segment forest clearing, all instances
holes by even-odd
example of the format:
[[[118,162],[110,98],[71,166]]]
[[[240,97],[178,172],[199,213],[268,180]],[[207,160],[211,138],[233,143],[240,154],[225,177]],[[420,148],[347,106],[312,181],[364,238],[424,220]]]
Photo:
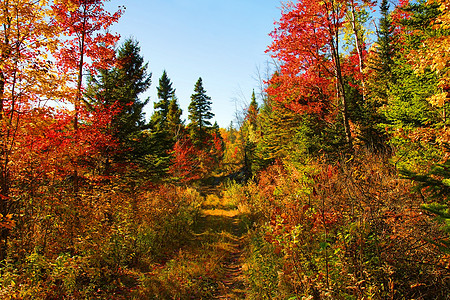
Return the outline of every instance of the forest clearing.
[[[247,91],[249,99],[229,126],[219,126],[212,110],[213,99],[207,91],[209,77],[196,77],[185,119],[170,72],[164,70],[156,84],[139,42],[133,38],[122,39],[110,30],[126,12],[125,7],[109,12],[105,0],[0,0],[0,299],[268,299],[309,300],[332,299],[450,299],[450,130],[448,114],[450,95],[450,0],[372,1],[361,0],[279,1],[281,17],[275,22],[266,51],[272,61],[258,79],[259,89]],[[158,91],[149,120],[143,112],[151,100],[142,98],[153,83]]]

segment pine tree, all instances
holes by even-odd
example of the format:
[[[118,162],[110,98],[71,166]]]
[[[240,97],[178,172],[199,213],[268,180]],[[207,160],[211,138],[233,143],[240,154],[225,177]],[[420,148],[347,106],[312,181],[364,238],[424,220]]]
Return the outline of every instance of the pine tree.
[[[176,96],[174,95],[169,103],[167,117],[167,125],[170,136],[174,141],[178,140],[178,138],[183,134],[184,126],[183,122],[184,123],[181,119],[182,111],[178,104],[178,102]]]
[[[211,111],[211,98],[207,95],[202,82],[202,78],[199,78],[195,86],[194,90],[194,94],[191,95],[191,102],[188,108],[190,124],[188,125],[190,132],[191,138],[193,141],[194,145],[199,146],[202,144],[207,136],[208,130],[212,125],[209,120],[213,118],[214,115]]]
[[[112,135],[116,138],[120,145],[121,151],[112,158],[115,161],[123,161],[128,160],[135,161],[141,158],[149,151],[145,135],[142,134],[147,127],[145,124],[145,115],[143,111],[144,106],[148,103],[149,99],[142,101],[138,97],[149,88],[151,84],[151,73],[148,73],[148,63],[144,63],[144,60],[140,53],[139,42],[128,38],[117,51],[117,63],[113,68],[97,70],[97,75],[92,75],[89,77],[85,97],[88,104],[100,104],[107,108],[115,108],[119,111],[114,117],[111,122],[110,128]],[[106,162],[105,167],[106,174],[110,171],[110,156],[108,149],[105,149]]]
[[[378,45],[377,50],[380,60],[380,73],[385,76],[391,76],[391,67],[393,63],[392,56],[393,58],[393,44],[392,46],[393,38],[393,30],[394,30],[389,14],[389,4],[387,0],[382,0],[380,7],[381,18],[379,22],[379,26],[378,39],[377,43]]]
[[[108,70],[102,69],[98,70],[98,75],[94,76],[90,76],[86,95],[88,102],[100,103],[106,107],[111,107],[116,104],[120,111],[113,120],[111,125],[114,136],[118,139],[120,143],[125,144],[132,138],[131,136],[145,129],[145,120],[143,111],[143,107],[148,103],[149,99],[142,101],[139,99],[139,95],[146,91],[150,87],[151,81],[151,74],[147,73],[148,65],[140,54],[140,48],[138,42],[131,39],[126,40],[117,53],[117,65],[113,68]]]
[[[168,77],[165,69],[159,81],[159,85],[157,88],[157,94],[159,101],[154,104],[155,111],[151,118],[151,122],[152,130],[161,131],[167,131],[167,117],[169,110],[169,105],[175,94],[175,90],[172,86],[172,83]]]
[[[256,98],[254,90],[253,90],[249,107],[247,111],[247,114],[246,119],[249,120],[250,123],[254,131],[256,128],[257,117],[259,110],[259,109],[258,105],[256,101]]]

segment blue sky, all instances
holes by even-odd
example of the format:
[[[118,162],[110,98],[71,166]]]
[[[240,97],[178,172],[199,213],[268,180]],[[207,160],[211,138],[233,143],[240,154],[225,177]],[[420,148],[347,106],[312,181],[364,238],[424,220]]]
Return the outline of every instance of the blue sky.
[[[157,100],[156,89],[164,68],[173,83],[180,105],[183,110],[183,117],[187,119],[187,109],[194,86],[200,76],[203,80],[204,87],[212,100],[212,111],[215,115],[215,119],[221,127],[227,127],[234,118],[236,108],[240,108],[245,100],[249,101],[253,89],[258,90],[258,81],[255,79],[258,67],[262,68],[270,58],[264,51],[271,42],[269,34],[274,28],[273,23],[281,16],[279,0],[111,0],[106,6],[108,11],[115,11],[119,5],[126,5],[126,10],[118,24],[114,25],[110,31],[120,33],[122,40],[131,36],[139,42],[142,56],[149,64],[149,70],[152,74],[152,85],[145,97],[151,98],[145,113],[148,119],[153,111],[153,101]],[[236,105],[236,98],[240,102]]]

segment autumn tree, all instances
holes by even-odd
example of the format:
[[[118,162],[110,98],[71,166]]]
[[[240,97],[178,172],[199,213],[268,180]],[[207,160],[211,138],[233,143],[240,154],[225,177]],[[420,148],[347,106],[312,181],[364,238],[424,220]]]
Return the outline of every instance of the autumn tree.
[[[450,96],[450,70],[448,48],[450,41],[450,2],[437,0],[425,2],[411,3],[400,8],[404,13],[399,21],[408,37],[403,40],[409,43],[402,45],[408,51],[401,52],[403,60],[409,63],[408,67],[402,66],[409,72],[397,80],[414,96],[410,100],[410,107],[409,111],[404,99],[401,103],[398,96],[404,94],[399,92],[400,86],[394,85],[393,99],[397,100],[391,114],[395,109],[399,110],[398,103],[404,104],[399,109],[415,123],[405,123],[405,118],[402,119],[402,126],[393,126],[397,131],[401,129],[402,137],[394,133],[394,140],[401,146],[399,152],[407,157],[406,163],[400,164],[402,176],[416,183],[417,189],[424,197],[425,202],[421,207],[428,212],[435,215],[445,237],[431,242],[446,254],[450,253],[450,229],[449,225],[450,218],[448,202],[449,188],[447,183],[450,177],[449,170],[450,142],[448,124],[448,100]],[[394,72],[398,74],[405,74],[395,67]]]
[[[0,1],[0,21],[2,25],[0,29],[0,219],[0,262],[5,258],[8,238],[15,222],[13,216],[24,204],[16,198],[19,191],[13,187],[23,184],[23,178],[20,174],[21,170],[26,166],[29,155],[29,151],[24,145],[31,126],[24,126],[28,124],[35,124],[36,120],[29,118],[31,112],[39,110],[40,101],[54,100],[61,90],[59,87],[62,82],[53,66],[41,53],[45,53],[46,48],[54,49],[58,41],[58,35],[48,23],[47,20],[50,16],[50,12],[47,6],[42,7],[35,1]]]
[[[107,69],[114,63],[115,55],[114,46],[120,36],[107,32],[103,32],[120,18],[122,11],[120,10],[112,14],[108,12],[104,9],[105,0],[66,0],[56,2],[51,6],[54,17],[52,25],[64,34],[65,38],[63,45],[59,47],[55,54],[60,71],[69,76],[69,80],[73,81],[74,89],[64,98],[74,106],[73,126],[74,132],[74,148],[81,147],[80,132],[79,128],[81,114],[85,108],[82,104],[84,89],[83,80],[86,69],[95,74],[97,69]],[[79,187],[79,182],[78,157],[73,157],[74,179],[74,191],[77,195]],[[77,156],[79,155],[80,150],[76,150],[72,155]]]
[[[268,49],[276,59],[282,62],[280,72],[272,77],[268,90],[269,95],[289,108],[300,113],[313,113],[324,119],[332,113],[333,102],[338,101],[347,144],[351,148],[353,144],[349,113],[349,97],[346,87],[345,74],[342,63],[342,43],[340,34],[347,21],[346,16],[350,12],[354,29],[360,68],[363,67],[363,42],[361,38],[361,31],[356,25],[356,13],[362,4],[352,1],[350,6],[348,1],[339,0],[313,1],[304,0],[286,4],[280,20],[277,24],[277,28],[271,34],[274,41]]]
[[[98,69],[106,69],[114,63],[115,53],[113,48],[119,37],[107,32],[102,34],[102,30],[106,29],[119,20],[122,13],[120,10],[113,14],[104,10],[104,4],[105,0],[66,0],[55,2],[52,6],[53,14],[55,15],[54,26],[63,32],[67,39],[62,47],[57,51],[56,55],[61,72],[71,75],[76,86],[74,95],[69,95],[68,99],[74,106],[75,111],[74,122],[75,131],[78,126],[78,116],[83,94],[83,78],[87,67],[93,74]]]

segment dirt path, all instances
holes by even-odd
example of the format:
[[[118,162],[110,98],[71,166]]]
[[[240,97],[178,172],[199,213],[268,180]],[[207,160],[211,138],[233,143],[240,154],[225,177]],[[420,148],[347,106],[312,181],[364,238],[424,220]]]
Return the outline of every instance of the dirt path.
[[[149,276],[143,279],[145,288],[141,292],[141,299],[175,299],[179,300],[202,299],[246,299],[246,275],[243,269],[248,241],[248,229],[250,217],[243,210],[238,208],[234,199],[226,199],[222,195],[222,191],[217,188],[206,187],[200,191],[204,199],[200,212],[193,221],[189,239],[177,250],[169,253],[164,261],[152,265],[149,272]]]
[[[245,280],[242,268],[244,261],[243,254],[246,238],[246,230],[245,225],[242,220],[242,213],[237,209],[232,209],[221,206],[217,206],[202,210],[203,214],[201,222],[201,231],[209,233],[211,235],[216,236],[213,240],[218,240],[222,242],[215,244],[216,249],[223,254],[218,272],[220,275],[217,282],[217,288],[213,299],[245,299]]]

